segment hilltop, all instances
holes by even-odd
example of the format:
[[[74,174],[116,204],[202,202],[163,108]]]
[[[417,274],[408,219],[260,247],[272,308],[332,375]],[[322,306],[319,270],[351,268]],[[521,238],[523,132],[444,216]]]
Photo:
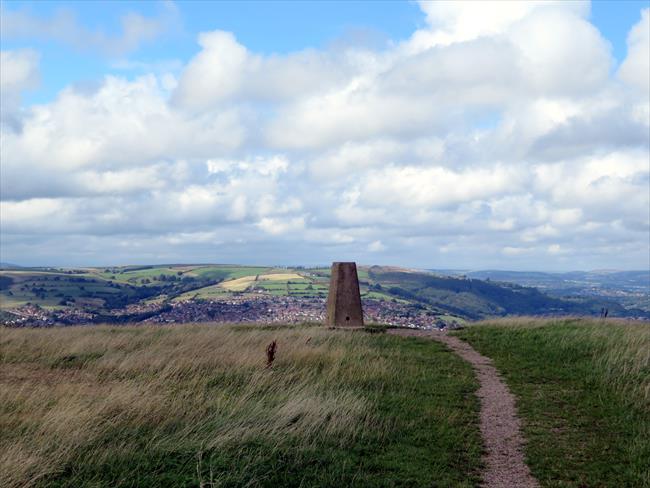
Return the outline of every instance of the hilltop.
[[[480,485],[485,446],[480,429],[479,383],[470,365],[439,342],[360,330],[339,330],[317,326],[189,325],[181,327],[155,326],[24,328],[0,328],[3,353],[0,357],[0,483],[3,487],[36,486],[144,486],[377,487],[412,486],[466,487]],[[598,487],[647,486],[650,439],[648,352],[650,348],[650,330],[644,323],[609,320],[545,320],[521,318],[474,324],[452,334],[491,359],[516,397],[525,442],[525,460],[541,486]],[[279,344],[274,364],[266,368],[265,346],[274,340]]]
[[[3,269],[0,273],[0,319],[7,323],[34,325],[90,323],[223,321],[290,322],[321,321],[329,282],[329,268],[281,267],[198,264],[170,264],[164,265],[120,266],[76,268],[35,268]],[[360,287],[367,321],[421,327],[441,326],[489,317],[512,315],[598,315],[603,307],[608,308],[611,316],[648,317],[650,312],[626,306],[607,297],[571,296],[553,296],[532,287],[465,276],[447,276],[425,271],[383,266],[359,266]]]
[[[614,301],[629,309],[636,308],[650,313],[650,270],[623,271],[617,270],[604,270],[560,272],[553,273],[545,272],[490,270],[451,270],[439,271],[431,270],[437,273],[441,273],[448,276],[464,276],[469,278],[517,284],[528,287],[534,287],[551,296],[565,298],[570,297],[595,298]]]

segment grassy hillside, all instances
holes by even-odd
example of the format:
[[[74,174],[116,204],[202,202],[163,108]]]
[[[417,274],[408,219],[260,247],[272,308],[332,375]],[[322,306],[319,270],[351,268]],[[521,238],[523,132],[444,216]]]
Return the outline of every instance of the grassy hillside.
[[[650,326],[643,323],[608,321],[511,319],[497,322],[477,324],[458,333],[481,353],[492,358],[518,399],[519,412],[524,421],[524,432],[527,439],[527,459],[533,473],[545,487],[650,487]]]
[[[328,292],[329,280],[329,268],[280,268],[206,264],[200,265],[169,265],[68,269],[45,268],[1,270],[0,275],[0,309],[8,310],[32,303],[48,310],[81,310],[98,315],[97,321],[137,321],[141,315],[121,314],[119,319],[111,320],[112,312],[134,304],[143,305],[188,301],[195,299],[219,300],[236,295],[247,297],[270,297],[287,296],[295,298],[325,298]],[[362,298],[401,303],[413,307],[413,311],[426,310],[440,318],[451,317],[451,320],[474,319],[506,315],[551,315],[572,314],[597,316],[603,307],[609,308],[610,316],[643,315],[645,311],[628,309],[605,298],[562,298],[549,296],[536,289],[511,284],[437,275],[392,267],[371,266],[358,268]]]
[[[43,268],[39,269],[2,270],[0,276],[0,308],[7,309],[31,303],[50,309],[69,307],[91,308],[97,310],[116,308],[141,301],[184,300],[195,298],[207,298],[224,297],[234,293],[259,293],[280,296],[315,297],[327,297],[329,282],[329,270],[311,269],[278,269],[270,267],[256,267],[232,265],[161,265],[157,266],[136,266],[72,269]],[[392,299],[387,294],[372,292],[374,298]],[[363,283],[361,289],[364,296],[369,294],[368,283]],[[360,279],[367,275],[366,271],[360,270]]]
[[[479,479],[481,446],[477,423],[476,382],[469,366],[434,341],[312,327],[208,326],[73,327],[46,329],[0,329],[0,486],[196,486],[475,486]],[[543,487],[650,487],[650,328],[644,323],[566,319],[548,320],[518,318],[475,324],[456,333],[493,361],[515,394],[527,442],[526,453],[531,470]],[[265,368],[265,347],[273,339],[278,341],[277,359],[271,369]]]
[[[396,268],[374,266],[369,269],[370,278],[381,284],[382,288],[389,293],[409,299],[417,300],[439,309],[472,319],[478,319],[492,316],[515,315],[544,315],[548,314],[559,315],[575,314],[597,315],[601,307],[607,306],[613,315],[626,313],[621,305],[609,301],[582,299],[569,300],[549,296],[534,288],[529,288],[511,284],[456,277],[440,276],[429,273],[407,271]]]
[[[479,478],[481,444],[478,429],[478,403],[473,394],[477,386],[470,367],[437,343],[362,332],[334,331],[319,327],[271,327],[186,326],[178,327],[74,327],[47,329],[0,329],[0,487],[41,486],[329,486],[475,486]],[[275,339],[279,345],[274,367],[265,369],[265,346]]]

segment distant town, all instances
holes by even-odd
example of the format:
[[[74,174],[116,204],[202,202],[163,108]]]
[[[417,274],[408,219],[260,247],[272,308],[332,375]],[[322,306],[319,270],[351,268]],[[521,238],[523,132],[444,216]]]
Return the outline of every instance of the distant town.
[[[38,327],[95,324],[173,324],[202,322],[223,323],[299,323],[324,322],[330,275],[330,268],[288,268],[223,265],[143,265],[99,268],[35,268],[5,267],[0,270],[0,323],[12,327]],[[508,315],[527,315],[546,316],[577,315],[597,317],[606,309],[609,317],[623,317],[647,320],[650,316],[649,293],[644,272],[630,272],[619,274],[572,276],[512,274],[507,275],[467,273],[452,275],[439,272],[377,266],[359,266],[358,271],[364,318],[364,322],[423,329],[458,327],[466,321]]]
[[[116,324],[136,322],[146,324],[194,323],[202,322],[221,323],[282,323],[289,324],[323,322],[325,318],[325,298],[303,298],[283,296],[259,295],[257,296],[237,296],[212,299],[194,299],[163,304],[150,303],[146,304],[134,304],[107,314],[100,314],[74,309],[49,310],[40,306],[31,304],[11,310],[12,317],[5,319],[5,325],[18,326],[44,327],[58,325],[80,325],[96,323]],[[363,300],[364,321],[369,324],[373,323],[422,329],[457,327],[464,321],[460,318],[450,319],[412,304],[372,299]]]

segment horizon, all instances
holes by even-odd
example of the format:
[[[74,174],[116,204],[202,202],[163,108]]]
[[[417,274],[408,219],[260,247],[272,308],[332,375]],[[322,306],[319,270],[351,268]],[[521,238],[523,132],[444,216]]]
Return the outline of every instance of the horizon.
[[[28,267],[102,267],[87,263],[114,262],[154,265],[185,262],[291,265],[300,261],[309,266],[341,260],[418,269],[552,272],[650,270],[650,8],[647,1],[559,2],[98,2],[10,2],[1,5],[0,216],[0,261]]]
[[[116,267],[149,266],[154,267],[177,266],[236,266],[247,267],[290,268],[318,269],[329,268],[332,263],[301,264],[286,264],[254,262],[245,263],[223,262],[167,262],[149,263],[143,262],[139,263],[103,264],[83,264],[72,266],[46,265],[24,265],[12,262],[0,261],[0,267],[13,266],[26,269],[43,269],[50,268],[59,269],[90,268],[94,269]],[[586,269],[570,269],[553,271],[538,269],[476,268],[446,268],[402,266],[398,264],[385,264],[354,262],[358,267],[392,267],[411,270],[430,272],[494,272],[527,273],[563,274],[578,273],[606,273],[629,272],[650,272],[648,269],[632,269],[608,268]]]

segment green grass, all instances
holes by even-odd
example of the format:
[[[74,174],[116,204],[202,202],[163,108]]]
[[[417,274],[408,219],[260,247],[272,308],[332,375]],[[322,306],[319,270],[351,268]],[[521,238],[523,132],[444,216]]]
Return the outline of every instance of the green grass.
[[[211,266],[199,267],[191,270],[190,274],[198,276],[207,279],[235,279],[247,276],[261,274],[269,271],[273,268],[265,267],[226,266]]]
[[[357,270],[358,279],[361,280],[368,280],[369,278],[368,269],[366,268],[362,268],[358,267]]]
[[[604,322],[581,320],[549,320],[512,319],[506,322],[475,325],[459,332],[459,336],[493,361],[518,399],[518,409],[524,423],[524,432],[527,439],[526,455],[531,470],[544,487],[650,487],[650,328],[647,323]]]
[[[401,303],[409,303],[408,301],[400,298],[395,297],[386,293],[374,291],[366,291],[361,294],[362,298],[374,299],[378,300],[389,301],[395,301]]]
[[[175,301],[179,301],[188,300],[193,298],[208,299],[222,297],[230,295],[228,291],[218,287],[217,285],[213,285],[189,291],[182,294],[172,300]]]
[[[0,485],[8,487],[28,485],[72,487],[155,486],[382,487],[405,486],[469,487],[478,484],[481,452],[475,379],[469,366],[436,342],[355,331],[337,331],[319,327],[187,326],[179,327],[76,327],[44,330],[0,329]],[[275,338],[278,342],[277,358],[271,370],[264,367],[266,345]]]
[[[285,283],[274,281],[258,281],[254,283],[256,289],[257,288],[268,290],[282,290],[286,291],[286,281]]]
[[[153,266],[149,267],[135,267],[135,269],[131,269],[127,267],[89,268],[85,273],[76,274],[76,276],[83,276],[93,278],[98,278],[123,283],[129,283],[133,284],[145,278],[152,280],[156,280],[161,274],[168,276],[177,275],[177,271],[182,271],[183,268],[178,268],[171,266]],[[108,268],[109,272],[105,271]]]
[[[275,281],[259,281],[254,283],[255,289],[260,289],[271,295],[278,296],[288,296],[286,295],[305,297],[321,297],[326,296],[329,288],[319,283],[315,283],[306,278],[304,281],[299,281],[295,278],[289,280]],[[288,284],[289,292],[287,292],[287,282]]]
[[[0,308],[18,307],[27,303],[31,303],[50,308],[57,308],[64,297],[78,299],[81,295],[96,294],[100,302],[102,297],[119,294],[132,295],[131,291],[127,289],[118,289],[110,286],[110,282],[96,275],[73,275],[28,271],[3,272],[2,276],[7,284],[0,292]],[[73,281],[83,277],[84,282]],[[34,293],[33,288],[39,290]]]
[[[175,300],[186,300],[196,297],[206,299],[219,299],[231,295],[234,290],[227,290],[228,286],[213,287],[210,283],[271,274],[301,274],[303,277],[294,277],[281,280],[262,280],[251,282],[249,291],[255,290],[273,296],[288,296],[308,298],[321,298],[327,295],[329,288],[328,269],[302,269],[228,265],[144,265],[140,266],[116,266],[60,270],[3,271],[0,275],[0,308],[9,309],[31,303],[50,309],[72,307],[95,309],[118,307],[141,300],[145,303],[161,302],[170,296]],[[361,291],[364,297],[379,299],[394,300],[393,296],[377,291],[369,291],[367,285],[361,284]],[[368,268],[360,267],[358,271],[361,281],[368,278]],[[152,297],[155,288],[164,287],[163,296]],[[29,290],[20,290],[20,283],[30,279]],[[33,286],[44,287],[47,291],[35,293],[30,292]],[[205,285],[179,295],[186,288]],[[82,284],[76,281],[81,278],[89,281]],[[187,278],[193,278],[196,282],[187,284]],[[400,302],[411,303],[401,297]],[[53,285],[55,277],[60,281]],[[179,292],[172,291],[175,286]],[[166,278],[161,280],[161,274]],[[245,290],[235,290],[239,293]]]

